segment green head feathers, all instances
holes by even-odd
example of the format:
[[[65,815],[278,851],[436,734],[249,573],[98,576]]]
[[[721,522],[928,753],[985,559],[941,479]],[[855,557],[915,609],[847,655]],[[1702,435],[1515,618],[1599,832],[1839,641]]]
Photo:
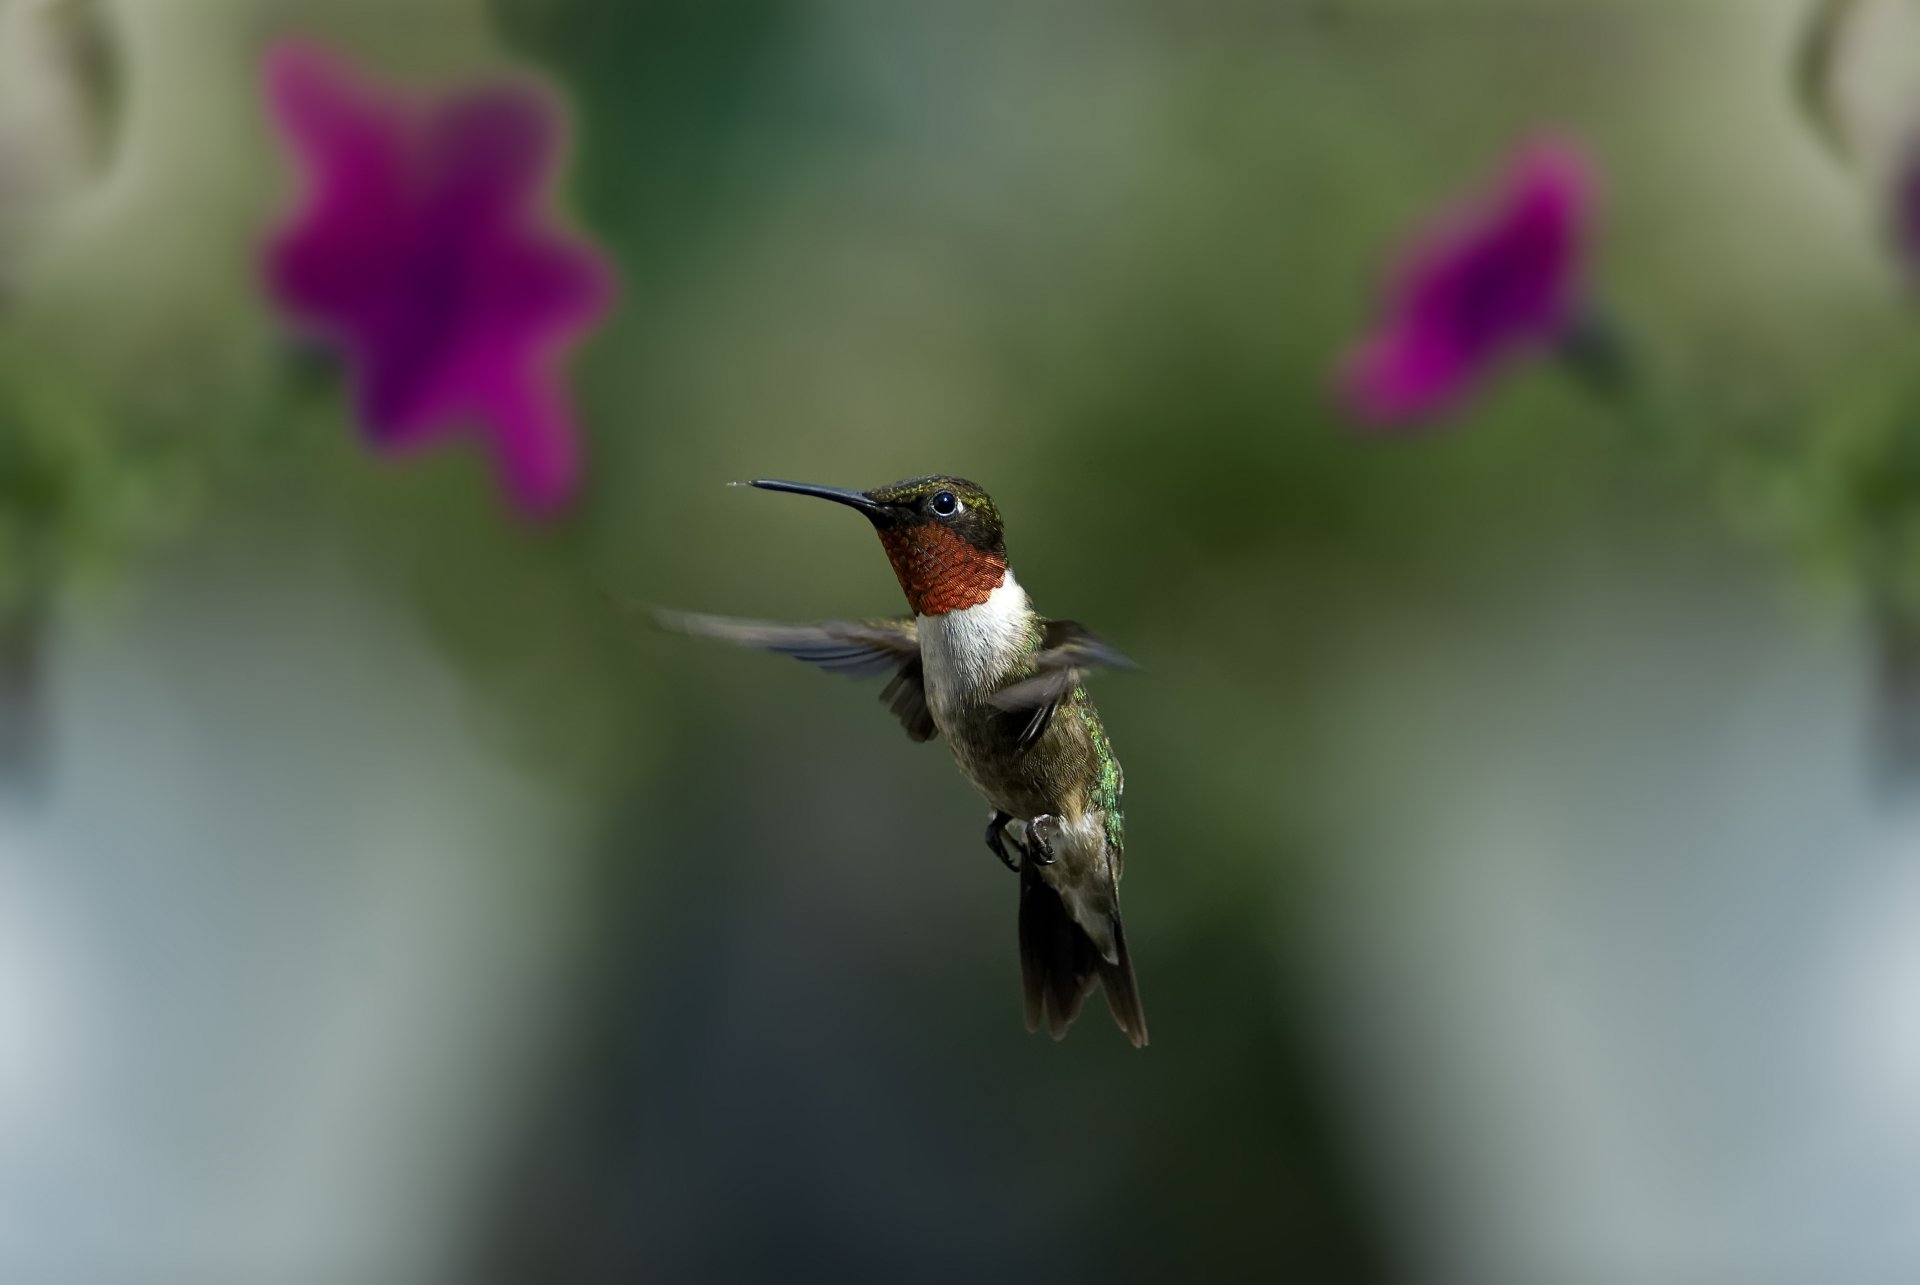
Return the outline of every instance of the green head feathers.
[[[978,485],[966,479],[943,475],[932,475],[879,487],[865,493],[867,497],[899,516],[895,519],[903,524],[922,522],[943,524],[981,551],[1004,558],[1005,546],[1002,519],[991,497]]]

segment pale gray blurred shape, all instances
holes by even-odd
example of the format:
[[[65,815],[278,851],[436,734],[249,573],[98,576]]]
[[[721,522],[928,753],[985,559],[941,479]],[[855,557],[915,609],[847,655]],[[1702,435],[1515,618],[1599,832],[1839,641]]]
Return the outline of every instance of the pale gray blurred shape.
[[[1920,119],[1920,4],[1913,0],[1853,0],[1841,25],[1830,65],[1827,91],[1836,118],[1833,122],[1849,151],[1849,158],[1861,165],[1880,183],[1890,183],[1920,134],[1914,122]]]
[[[17,257],[25,253],[37,232],[54,222],[98,171],[104,155],[107,105],[87,63],[90,43],[108,39],[98,9],[82,0],[0,0],[0,288],[10,285]]]
[[[1855,628],[1814,624],[1734,568],[1655,573],[1661,559],[1644,543],[1571,568],[1558,587],[1513,595],[1431,651],[1386,634],[1360,657],[1348,756],[1379,793],[1336,825],[1341,859],[1324,870],[1323,997],[1379,1183],[1428,1279],[1460,1282],[1911,1281],[1920,1273],[1920,958],[1920,814],[1875,786],[1865,640]]]
[[[446,1277],[467,1247],[488,1159],[558,1009],[573,895],[574,811],[563,801],[517,778],[476,747],[467,699],[403,614],[365,595],[326,555],[275,548],[243,563],[190,565],[156,582],[134,610],[64,632],[55,660],[55,761],[46,798],[0,816],[0,1279],[26,1281],[429,1281]]]

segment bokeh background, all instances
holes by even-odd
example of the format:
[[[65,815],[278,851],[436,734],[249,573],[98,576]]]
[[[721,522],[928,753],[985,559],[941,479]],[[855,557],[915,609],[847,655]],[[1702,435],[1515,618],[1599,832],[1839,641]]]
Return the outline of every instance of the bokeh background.
[[[0,676],[11,730],[0,816],[0,1276],[10,1281],[1253,1280],[1496,1282],[1913,1281],[1920,1267],[1920,811],[1885,741],[1884,622],[1816,511],[1839,474],[1904,515],[1920,330],[1872,189],[1796,115],[1792,69],[1809,7],[1789,0],[1240,0],[1035,4],[1020,0],[0,0]],[[483,452],[463,445],[399,460],[363,448],[337,371],[292,342],[258,282],[258,249],[292,198],[292,169],[260,100],[262,52],[289,35],[324,40],[387,80],[432,86],[531,68],[572,104],[565,212],[618,266],[620,305],[570,365],[588,456],[584,493],[559,521],[530,526],[502,503]],[[985,814],[938,745],[908,744],[866,686],[648,629],[633,603],[794,619],[895,612],[899,595],[866,525],[842,510],[723,486],[752,475],[867,487],[935,470],[978,479],[1007,514],[1012,558],[1043,610],[1089,622],[1146,667],[1096,687],[1128,780],[1129,924],[1154,1043],[1133,1053],[1095,1002],[1063,1044],[1021,1031],[1012,879],[979,843]],[[1434,432],[1356,433],[1328,391],[1402,237],[1542,127],[1580,140],[1604,181],[1592,277],[1673,410],[1660,425],[1628,424],[1548,366],[1517,368]]]

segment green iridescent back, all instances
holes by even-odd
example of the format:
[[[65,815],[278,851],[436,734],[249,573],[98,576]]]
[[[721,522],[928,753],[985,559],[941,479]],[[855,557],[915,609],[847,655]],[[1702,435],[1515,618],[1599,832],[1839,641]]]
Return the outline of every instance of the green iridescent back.
[[[1083,686],[1073,692],[1072,705],[1091,741],[1097,761],[1098,777],[1093,789],[1093,802],[1104,814],[1108,842],[1117,856],[1124,852],[1124,820],[1122,806],[1124,775],[1110,744],[1102,723]]]

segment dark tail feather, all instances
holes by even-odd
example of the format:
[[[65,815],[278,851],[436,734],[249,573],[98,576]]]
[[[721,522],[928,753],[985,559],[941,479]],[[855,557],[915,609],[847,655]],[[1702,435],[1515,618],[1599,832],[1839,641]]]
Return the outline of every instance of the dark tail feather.
[[[1147,1045],[1148,1033],[1122,926],[1116,914],[1113,925],[1117,962],[1108,964],[1086,932],[1073,920],[1057,893],[1045,883],[1034,866],[1023,866],[1019,922],[1019,936],[1027,1029],[1037,1031],[1043,1018],[1054,1040],[1064,1036],[1096,982],[1102,984],[1116,1023],[1137,1048]]]
[[[1108,1005],[1116,1023],[1136,1048],[1145,1046],[1149,1043],[1144,1013],[1122,923],[1116,908],[1112,927],[1118,963],[1110,964],[1096,956]]]

